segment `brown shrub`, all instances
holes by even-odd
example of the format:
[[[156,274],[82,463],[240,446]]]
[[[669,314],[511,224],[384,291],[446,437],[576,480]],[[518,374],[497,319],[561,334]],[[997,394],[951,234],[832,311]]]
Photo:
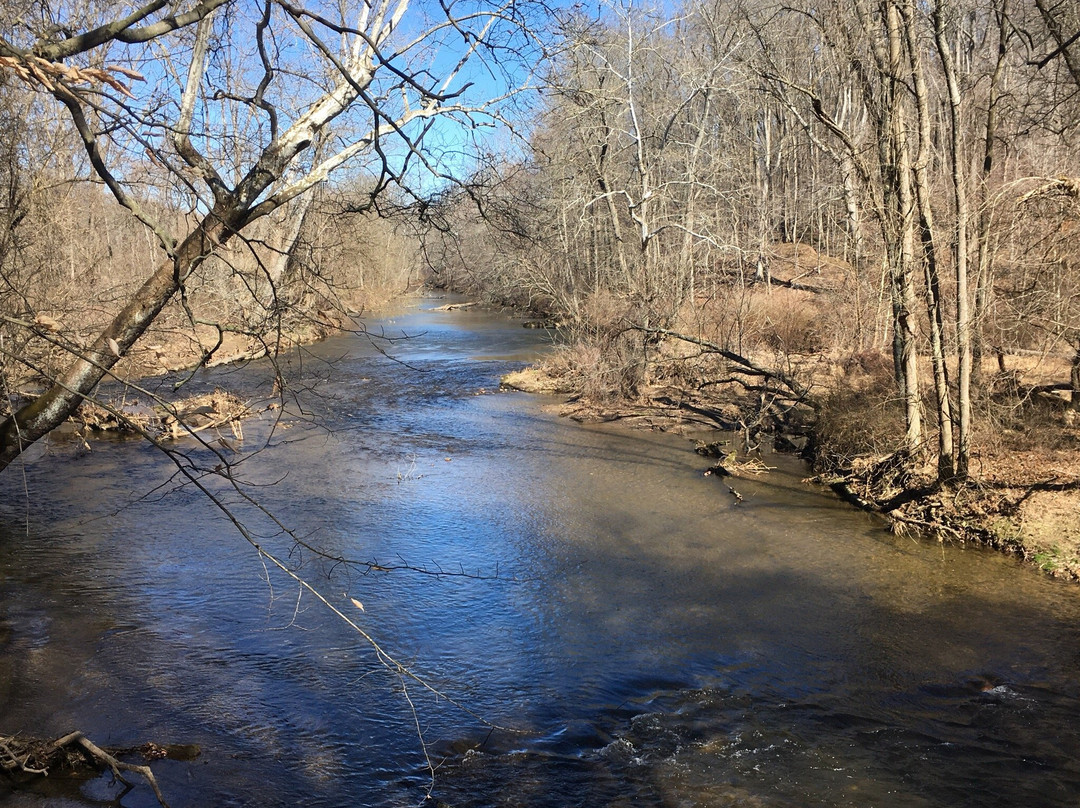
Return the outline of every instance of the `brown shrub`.
[[[850,390],[874,388],[881,390],[888,390],[893,379],[894,367],[892,357],[884,352],[871,350],[851,353],[840,360],[840,366],[845,376],[845,384]]]
[[[784,311],[780,310],[767,316],[762,333],[762,338],[765,344],[777,351],[792,354],[811,354],[821,352],[826,346],[819,315],[814,311],[803,308]]]
[[[603,402],[636,396],[643,376],[643,366],[640,347],[640,335],[633,333],[607,335],[606,339],[580,339],[553,352],[544,362],[545,370],[551,375],[565,381],[567,387],[574,390],[583,398],[590,401]]]
[[[858,384],[852,384],[849,379],[841,379],[833,392],[824,399],[818,414],[817,439],[814,464],[822,470],[847,465],[854,458],[866,455],[884,455],[893,451],[901,445],[904,437],[904,421],[902,407],[890,372],[883,373],[878,365],[872,373],[857,376]]]

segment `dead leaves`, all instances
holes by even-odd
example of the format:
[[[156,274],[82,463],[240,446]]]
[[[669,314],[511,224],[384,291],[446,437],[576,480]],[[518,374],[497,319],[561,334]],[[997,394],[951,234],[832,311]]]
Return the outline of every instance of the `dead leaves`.
[[[34,324],[48,332],[53,333],[58,333],[61,329],[61,325],[56,319],[44,314],[37,314],[34,320]]]
[[[23,81],[31,86],[40,86],[50,92],[56,92],[66,84],[88,84],[101,83],[107,85],[128,98],[135,98],[127,84],[116,76],[119,75],[133,81],[145,81],[145,77],[135,71],[116,65],[107,65],[103,68],[85,67],[50,61],[33,55],[0,56],[0,69],[8,69]]]

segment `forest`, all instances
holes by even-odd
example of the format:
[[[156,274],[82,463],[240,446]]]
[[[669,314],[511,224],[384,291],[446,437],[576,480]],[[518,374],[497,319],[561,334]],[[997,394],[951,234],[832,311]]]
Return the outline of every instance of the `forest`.
[[[433,262],[451,285],[472,286],[497,299],[537,308],[572,334],[571,345],[549,362],[549,372],[611,417],[627,401],[713,414],[717,421],[745,432],[750,446],[761,428],[806,451],[824,479],[858,502],[888,512],[895,529],[913,528],[949,540],[980,541],[1029,556],[1048,570],[1073,577],[1077,568],[1077,414],[1080,410],[1080,292],[1076,273],[1078,194],[1076,138],[1080,96],[1080,18],[1073,4],[999,2],[693,3],[676,10],[613,4],[598,16],[572,14],[560,21],[558,54],[546,69],[542,106],[524,158],[491,155],[467,192],[451,191],[443,202],[446,235]]]
[[[1075,803],[1075,600],[1067,589],[970,544],[1002,549],[1057,577],[1080,581],[1080,10],[1075,0],[177,0],[0,0],[0,479],[9,486],[0,533],[0,699],[13,735],[0,736],[0,784],[52,788],[58,770],[102,772],[145,779],[161,806],[172,793],[233,803],[330,795],[325,804],[436,804],[437,771],[476,804],[669,804],[726,802],[848,804],[859,795],[933,805]],[[418,291],[509,310],[453,328],[437,318],[461,300],[402,316],[454,337],[432,347],[383,332]],[[561,420],[526,397],[496,395],[502,389],[559,394]],[[593,421],[644,426],[632,440]],[[540,362],[504,376],[526,351]],[[870,518],[823,494],[827,485]],[[137,434],[154,446],[101,439]],[[215,385],[244,384],[247,400]]]
[[[1080,569],[1076,513],[1080,468],[1080,287],[1076,271],[1080,201],[1080,9],[1065,0],[643,3],[361,4],[358,11],[285,2],[52,3],[12,0],[0,17],[0,382],[3,386],[0,465],[5,466],[84,407],[102,382],[283,352],[353,322],[365,309],[425,283],[532,311],[558,333],[559,349],[545,362],[548,383],[573,394],[581,417],[614,417],[638,410],[695,415],[743,433],[750,449],[764,436],[808,454],[822,480],[891,517],[893,526],[1008,548],[1068,577]]]

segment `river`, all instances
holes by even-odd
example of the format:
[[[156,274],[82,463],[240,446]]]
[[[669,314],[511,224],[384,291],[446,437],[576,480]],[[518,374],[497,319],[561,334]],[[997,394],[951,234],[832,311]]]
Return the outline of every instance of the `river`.
[[[0,478],[0,732],[49,737],[79,728],[101,745],[198,743],[201,758],[153,764],[171,806],[407,806],[433,799],[454,806],[1067,806],[1080,800],[1080,592],[995,554],[891,536],[879,522],[800,482],[806,470],[789,457],[769,456],[770,474],[736,483],[745,501],[737,503],[684,436],[573,423],[556,415],[545,398],[497,391],[499,377],[545,350],[544,337],[508,317],[472,310],[436,311],[428,299],[396,317],[367,323],[371,333],[403,339],[334,338],[289,361],[290,413],[271,434],[272,412],[245,425],[246,439],[234,456],[248,493],[312,547],[402,570],[348,569],[299,551],[256,510],[218,486],[265,547],[280,554],[387,651],[444,696],[387,672],[363,638],[283,575],[267,568],[231,524],[154,449],[137,440],[98,441],[89,454],[57,441]],[[0,790],[5,807],[113,805],[118,788],[104,777],[79,786],[52,779],[35,792]],[[269,394],[267,368],[257,364],[199,373],[192,388],[228,387],[251,399]],[[128,808],[157,804],[140,784],[119,803]],[[424,749],[437,767],[433,787]]]

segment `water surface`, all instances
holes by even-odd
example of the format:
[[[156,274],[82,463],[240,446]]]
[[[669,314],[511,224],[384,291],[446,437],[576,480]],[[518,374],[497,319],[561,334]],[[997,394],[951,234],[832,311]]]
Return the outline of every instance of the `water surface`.
[[[290,360],[294,412],[270,435],[273,412],[247,425],[238,470],[250,494],[307,542],[333,554],[444,573],[348,569],[298,551],[257,512],[223,491],[263,545],[281,555],[409,669],[468,708],[467,713],[406,680],[417,713],[366,642],[287,578],[267,568],[230,523],[155,450],[137,441],[101,442],[86,456],[58,443],[0,481],[0,732],[51,736],[79,727],[102,745],[198,743],[204,755],[195,763],[163,761],[154,766],[172,806],[402,806],[420,803],[431,783],[418,725],[437,770],[433,797],[453,806],[1073,806],[1080,795],[1080,683],[1080,603],[1077,592],[994,554],[892,537],[876,522],[799,481],[805,470],[787,457],[768,457],[773,473],[735,484],[746,500],[737,504],[684,436],[575,424],[549,411],[545,399],[496,391],[499,377],[545,349],[543,337],[507,317],[471,310],[438,313],[430,302],[368,328],[395,342],[343,336]],[[0,803],[13,806],[106,805],[118,791],[104,778],[82,786],[36,793],[0,791]],[[192,385],[229,387],[252,399],[269,394],[268,374],[256,365],[201,374]],[[141,786],[121,800],[129,808],[155,804]]]

